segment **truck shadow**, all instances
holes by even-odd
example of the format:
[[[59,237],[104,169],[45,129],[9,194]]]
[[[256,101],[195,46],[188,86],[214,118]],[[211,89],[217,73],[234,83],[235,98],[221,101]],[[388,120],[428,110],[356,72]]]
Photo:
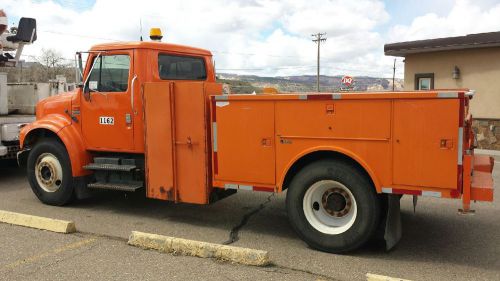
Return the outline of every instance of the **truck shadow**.
[[[17,162],[14,160],[0,160],[0,174],[1,190],[3,191],[12,189],[16,189],[16,184],[21,179],[25,177],[25,170],[17,166]]]
[[[240,224],[245,215],[252,214],[248,217],[248,221],[241,231],[250,231],[270,235],[275,235],[277,230],[281,237],[296,239],[296,236],[288,222],[285,209],[284,195],[275,195],[264,207],[257,211],[260,205],[266,202],[270,194],[266,192],[242,192],[209,205],[181,204],[145,198],[145,194],[129,194],[113,192],[101,192],[91,198],[73,203],[71,207],[76,208],[109,211],[113,211],[122,214],[136,216],[142,216],[161,221],[165,220],[197,226],[215,228],[227,230],[228,236],[232,228]],[[223,237],[221,241],[227,238]]]
[[[453,265],[461,265],[492,270],[498,270],[500,266],[498,258],[500,254],[500,248],[498,236],[500,226],[487,221],[493,217],[485,213],[474,216],[461,216],[457,214],[447,215],[438,215],[421,212],[414,213],[409,210],[403,210],[402,215],[403,236],[396,248],[386,252],[382,243],[372,243],[357,251],[353,255],[369,258],[375,258],[390,261],[415,261],[426,263]]]
[[[500,225],[490,223],[491,217],[488,213],[497,211],[487,207],[483,213],[475,216],[460,216],[451,212],[436,215],[428,212],[423,207],[420,212],[417,208],[417,213],[413,215],[413,210],[402,209],[403,236],[396,248],[390,251],[386,251],[381,241],[372,241],[359,250],[349,254],[356,257],[375,258],[389,261],[415,261],[453,265],[465,265],[497,271],[500,266],[498,259],[500,255],[500,246],[497,242]],[[85,209],[89,208],[143,216],[161,221],[165,220],[197,226],[216,228],[227,230],[228,234],[232,227],[238,225],[245,214],[249,213],[266,200],[268,193],[261,193],[243,192],[211,205],[200,205],[178,204],[147,199],[140,195],[116,196],[117,194],[107,192],[88,200],[77,203],[73,207]],[[285,207],[285,193],[276,196],[261,210],[249,218],[249,223],[242,228],[241,232],[250,232],[272,236],[278,236],[282,239],[289,240],[290,247],[299,247],[303,250],[307,247],[294,232],[288,222]],[[435,208],[449,208],[449,206],[436,206]],[[221,242],[227,238],[222,236]]]

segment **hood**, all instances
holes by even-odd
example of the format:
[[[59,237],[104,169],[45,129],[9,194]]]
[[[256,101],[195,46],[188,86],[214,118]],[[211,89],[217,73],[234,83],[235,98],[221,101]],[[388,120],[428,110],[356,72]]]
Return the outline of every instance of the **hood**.
[[[63,114],[66,110],[71,111],[71,99],[75,96],[76,92],[67,92],[69,93],[64,93],[49,97],[39,101],[36,107],[36,116],[37,120],[42,118],[44,116],[52,113],[56,113]]]

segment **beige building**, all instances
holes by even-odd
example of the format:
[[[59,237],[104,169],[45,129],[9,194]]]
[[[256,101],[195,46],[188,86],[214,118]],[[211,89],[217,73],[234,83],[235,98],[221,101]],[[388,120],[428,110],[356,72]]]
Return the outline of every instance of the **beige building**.
[[[405,90],[447,89],[454,88],[467,88],[477,91],[471,102],[471,111],[475,120],[474,125],[477,136],[479,147],[489,149],[500,149],[500,31],[490,33],[472,34],[465,36],[453,37],[386,44],[384,50],[386,55],[405,57],[404,82]]]

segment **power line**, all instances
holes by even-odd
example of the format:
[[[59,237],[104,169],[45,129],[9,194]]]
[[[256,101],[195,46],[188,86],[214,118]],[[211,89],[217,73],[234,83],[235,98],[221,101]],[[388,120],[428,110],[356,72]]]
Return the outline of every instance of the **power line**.
[[[252,68],[218,68],[217,71],[254,71],[275,70],[283,70],[306,69],[311,69],[317,67],[314,65],[293,65],[289,66],[268,67]],[[367,70],[353,69],[337,67],[331,67],[330,69],[337,71],[351,72],[355,72],[368,73],[374,75],[380,74],[380,72],[371,70]],[[35,60],[39,60],[39,56],[31,55],[27,54],[23,54],[20,56],[30,58]],[[63,57],[60,59],[67,61],[73,62],[76,60],[73,58],[69,58]],[[324,66],[333,65],[333,63],[325,63]]]
[[[326,36],[326,33],[316,33],[318,34],[314,34],[310,35],[315,39],[311,40],[317,44],[317,92],[320,92],[320,81],[319,83],[320,75],[320,47],[321,43],[326,41],[328,39],[327,38],[323,36]]]
[[[298,56],[287,56],[271,54],[253,53],[239,53],[224,51],[220,51],[214,50],[216,51],[212,51],[212,53],[217,53],[225,55],[233,55],[252,56],[264,56],[282,58],[295,58]]]
[[[47,30],[38,30],[38,32],[44,33],[48,33],[60,35],[76,37],[80,37],[92,39],[96,39],[110,41],[116,41],[121,42],[125,41],[125,40],[113,38],[99,37],[71,33],[66,33],[57,31]]]

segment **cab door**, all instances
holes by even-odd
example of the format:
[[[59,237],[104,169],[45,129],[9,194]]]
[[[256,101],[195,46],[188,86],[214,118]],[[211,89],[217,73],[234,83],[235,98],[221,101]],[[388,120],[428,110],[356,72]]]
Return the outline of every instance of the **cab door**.
[[[117,151],[132,151],[134,147],[133,134],[134,130],[132,104],[131,96],[136,76],[133,75],[133,51],[122,50],[122,51],[110,52],[95,54],[89,58],[93,67],[85,84],[83,89],[84,93],[81,100],[82,130],[87,149],[92,150]]]

